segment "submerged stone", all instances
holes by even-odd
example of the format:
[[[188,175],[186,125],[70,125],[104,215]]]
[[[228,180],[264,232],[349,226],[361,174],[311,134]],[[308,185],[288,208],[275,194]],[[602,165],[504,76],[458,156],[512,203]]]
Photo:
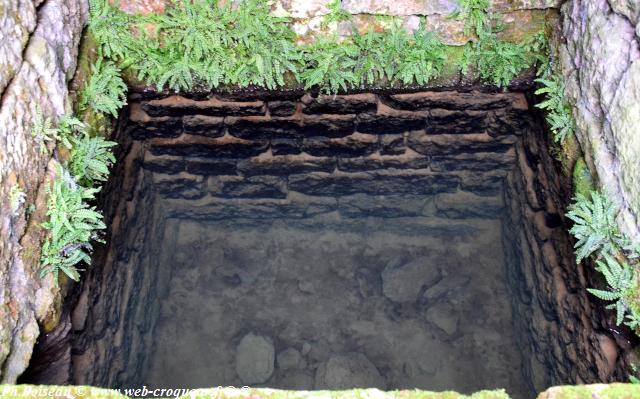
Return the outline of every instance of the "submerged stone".
[[[439,269],[433,265],[431,261],[427,258],[419,258],[404,264],[401,259],[394,259],[387,265],[382,273],[383,292],[386,297],[396,302],[410,302],[415,301],[423,288],[428,288],[440,281],[442,277]]]
[[[363,354],[354,352],[343,355],[335,355],[329,358],[329,360],[318,368],[316,375],[315,389],[338,389],[374,387],[385,387],[384,380],[373,363]]]
[[[274,370],[275,350],[272,342],[270,338],[249,333],[243,337],[237,348],[236,361],[236,371],[244,384],[258,384],[266,382],[271,376]]]

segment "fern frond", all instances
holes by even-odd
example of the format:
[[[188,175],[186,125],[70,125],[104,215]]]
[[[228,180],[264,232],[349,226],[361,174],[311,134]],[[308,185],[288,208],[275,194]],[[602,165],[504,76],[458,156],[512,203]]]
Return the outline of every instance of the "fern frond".
[[[117,117],[117,112],[122,106],[126,104],[126,95],[127,87],[122,78],[120,69],[112,62],[100,59],[92,67],[92,74],[80,97],[79,108],[84,109],[91,108],[98,112]]]

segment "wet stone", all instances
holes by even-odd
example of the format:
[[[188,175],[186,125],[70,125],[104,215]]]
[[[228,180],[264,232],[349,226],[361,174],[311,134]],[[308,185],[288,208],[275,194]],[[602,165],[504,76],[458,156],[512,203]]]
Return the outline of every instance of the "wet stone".
[[[510,170],[515,166],[514,152],[506,153],[498,153],[487,152],[483,153],[463,154],[447,156],[435,156],[431,157],[431,169],[435,171],[442,172],[461,170],[472,170],[478,172],[488,172],[498,170]]]
[[[429,111],[429,115],[426,128],[428,134],[453,134],[480,133],[484,132],[487,127],[486,112],[482,111],[453,111],[441,109],[434,109]]]
[[[484,93],[476,91],[467,92],[449,91],[441,92],[424,92],[401,94],[393,94],[384,100],[391,106],[398,109],[414,111],[434,109],[439,108],[449,110],[482,110],[502,108],[510,106],[514,99],[514,95],[510,94]]]
[[[185,169],[184,159],[180,157],[162,156],[155,156],[146,151],[142,164],[142,167],[147,170],[154,172],[166,174],[176,174],[184,171]]]
[[[492,174],[487,173],[483,174],[468,174],[463,177],[461,181],[461,189],[467,191],[483,196],[492,196],[499,195],[502,191],[504,183],[505,174],[493,173]]]
[[[297,154],[301,153],[302,149],[302,138],[287,139],[283,138],[273,138],[271,141],[271,150],[273,155],[284,155]]]
[[[332,172],[336,167],[336,162],[335,158],[323,157],[315,157],[303,155],[299,156],[294,155],[290,156],[277,156],[266,158],[257,157],[239,161],[238,166],[238,171],[245,176],[264,175],[277,175],[284,176],[292,174],[315,172]]]
[[[177,175],[153,174],[153,175],[153,183],[154,187],[160,194],[166,198],[183,199],[191,200],[203,197],[205,194],[202,190],[202,178],[184,173]]]
[[[298,138],[301,134],[300,122],[287,118],[279,118],[261,117],[228,117],[224,120],[229,132],[232,136],[248,140],[255,140],[277,138]]]
[[[401,258],[397,258],[388,263],[382,273],[382,285],[384,295],[391,300],[399,303],[416,301],[421,291],[431,287],[442,279],[441,271],[427,258],[420,258],[407,261]]]
[[[339,139],[333,139],[325,137],[317,137],[305,138],[303,141],[302,151],[315,156],[322,156],[353,157],[369,155],[378,150],[378,142],[377,137],[366,135],[358,134]]]
[[[459,319],[459,315],[454,306],[447,302],[439,302],[432,306],[427,310],[426,317],[428,321],[434,324],[448,335],[452,336],[456,334],[458,330]]]
[[[152,145],[149,151],[155,155],[164,155],[200,157],[220,157],[224,158],[239,157],[248,157],[255,156],[265,151],[268,147],[268,141],[248,141],[243,142],[195,143],[182,143],[178,142],[169,144],[159,145]]]
[[[377,96],[369,93],[364,94],[342,95],[321,95],[314,97],[307,95],[302,98],[303,107],[302,110],[304,114],[345,114],[368,113],[374,113],[377,108]]]
[[[196,115],[221,116],[235,115],[239,116],[264,115],[265,111],[265,107],[262,101],[241,102],[233,101],[224,101],[215,97],[205,100],[195,100],[176,95],[158,99],[146,101],[141,103],[142,108],[151,116],[173,116]]]
[[[451,135],[447,134],[437,135],[433,135],[416,132],[411,132],[408,136],[408,147],[421,154],[428,155],[443,155],[480,152],[490,152],[503,153],[512,148],[517,139],[515,136],[503,136],[495,138],[483,133],[479,134]]]
[[[404,195],[388,195],[380,196],[364,194],[355,194],[355,195],[340,197],[338,200],[338,208],[341,215],[348,217],[361,217],[364,215],[382,217],[393,217],[416,216],[422,215],[424,206],[429,197]],[[370,287],[373,283],[369,281],[367,283]],[[367,277],[368,281],[374,277]],[[380,276],[377,274],[376,282]],[[363,282],[359,281],[360,285]],[[366,297],[364,293],[361,294]]]
[[[280,177],[264,175],[266,176],[254,176],[246,178],[237,177],[226,179],[213,179],[208,185],[210,193],[215,196],[237,198],[285,198],[287,195],[286,180]]]
[[[182,119],[178,117],[161,116],[154,118],[151,117],[143,111],[139,104],[135,103],[130,105],[129,112],[130,122],[127,127],[127,133],[136,140],[142,140],[157,137],[179,137],[182,133]]]
[[[370,388],[374,387],[383,388],[385,387],[384,379],[380,374],[378,370],[364,354],[355,352],[342,355],[334,355],[329,358],[327,362],[321,365],[317,370],[315,382],[315,389],[329,389],[334,390],[354,388]]]
[[[339,174],[312,173],[301,175],[290,175],[289,180],[289,190],[311,195],[343,196],[359,193],[375,195],[382,195],[403,193],[416,195],[455,191],[459,181],[457,176],[421,174],[411,174],[399,175],[369,173]]]
[[[293,115],[296,111],[297,106],[295,102],[291,101],[271,101],[267,103],[267,107],[271,116],[279,116],[284,117]]]
[[[302,369],[306,368],[306,362],[298,350],[294,348],[288,348],[278,353],[277,358],[277,364],[278,368],[282,370],[297,369]]]
[[[395,134],[424,129],[426,126],[426,116],[418,115],[413,113],[409,113],[405,116],[398,112],[387,114],[362,114],[358,115],[357,131],[361,133],[380,134]]]
[[[214,117],[202,115],[188,115],[183,117],[183,128],[185,133],[193,135],[197,135],[209,137],[220,137],[224,135],[224,123],[223,125],[224,118],[220,117]]]
[[[413,157],[403,156],[381,156],[374,157],[342,158],[338,159],[338,169],[347,172],[352,172],[367,171],[390,168],[399,169],[425,169],[429,167],[430,161],[428,157],[422,156]]]
[[[335,138],[348,136],[354,133],[356,124],[356,115],[350,115],[324,114],[326,115],[306,115],[303,119],[303,126],[301,129],[305,137],[326,137]]]
[[[213,158],[187,158],[183,160],[187,172],[198,175],[234,175],[237,171],[237,159]]]
[[[266,337],[249,333],[242,338],[237,348],[236,359],[236,371],[241,380],[245,384],[258,384],[266,382],[271,376],[274,370],[275,351],[272,340]]]
[[[406,144],[405,134],[399,134],[391,135],[385,134],[380,136],[380,154],[385,155],[397,155],[401,154],[405,152],[407,147]]]
[[[481,196],[471,193],[458,192],[450,194],[448,193],[436,195],[434,202],[437,215],[454,219],[477,218],[497,218],[502,215],[504,207],[502,197],[498,196]]]

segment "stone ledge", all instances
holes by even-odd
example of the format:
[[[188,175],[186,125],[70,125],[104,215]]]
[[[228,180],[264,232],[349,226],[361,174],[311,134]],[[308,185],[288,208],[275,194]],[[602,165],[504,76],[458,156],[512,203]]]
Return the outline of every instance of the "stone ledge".
[[[183,399],[209,399],[213,397],[221,399],[243,399],[250,398],[273,399],[301,399],[305,398],[326,399],[474,399],[509,399],[508,394],[503,390],[481,391],[467,395],[457,393],[452,391],[436,392],[417,390],[381,391],[377,389],[356,389],[340,391],[288,391],[262,388],[258,389],[212,388],[200,388],[178,398]],[[31,399],[56,396],[65,397],[71,399],[105,399],[109,398],[126,399],[130,398],[114,390],[85,386],[11,385],[0,385],[0,392],[3,398],[12,399]],[[617,383],[576,386],[559,386],[550,388],[538,395],[538,399],[631,399],[640,397],[640,385]]]

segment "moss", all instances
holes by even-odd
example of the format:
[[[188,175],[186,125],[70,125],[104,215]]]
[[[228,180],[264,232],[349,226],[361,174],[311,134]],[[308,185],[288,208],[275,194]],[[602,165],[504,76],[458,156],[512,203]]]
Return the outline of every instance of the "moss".
[[[219,399],[244,398],[279,399],[300,399],[304,398],[341,399],[456,399],[510,399],[504,390],[481,391],[470,395],[466,395],[451,391],[439,392],[434,392],[418,390],[407,390],[383,392],[376,389],[357,389],[337,391],[291,391],[267,389],[225,389],[214,388],[210,389],[202,389],[195,392],[195,398],[208,398],[215,397]],[[193,398],[191,394],[180,397],[182,399]]]
[[[576,195],[580,194],[586,197],[590,197],[590,193],[595,190],[595,188],[592,176],[584,159],[585,158],[579,157],[576,161],[573,168],[572,179],[573,177],[573,194]]]
[[[602,384],[598,384],[582,386],[564,386],[551,388],[538,396],[538,399],[631,399],[640,397],[640,385],[615,383],[610,385]]]
[[[79,96],[82,89],[91,76],[91,66],[95,63],[98,58],[96,50],[99,46],[99,45],[88,28],[82,36],[78,58],[78,63],[74,77],[70,85],[70,94],[72,97],[73,103],[77,105]],[[76,108],[75,110],[76,114],[78,111]]]

